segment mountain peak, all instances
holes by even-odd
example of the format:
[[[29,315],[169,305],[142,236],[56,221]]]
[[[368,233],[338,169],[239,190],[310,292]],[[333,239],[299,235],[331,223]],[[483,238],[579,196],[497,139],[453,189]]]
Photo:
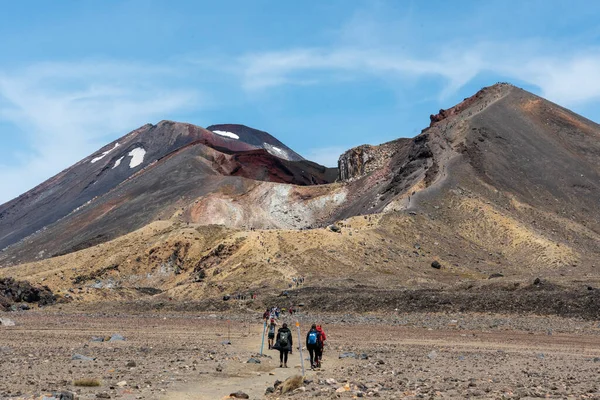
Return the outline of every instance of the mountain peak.
[[[445,119],[469,110],[471,114],[482,110],[494,101],[507,95],[515,86],[508,83],[497,83],[493,85],[485,87],[480,90],[472,96],[466,98],[461,102],[447,109],[440,109],[438,113],[430,115],[430,127]]]

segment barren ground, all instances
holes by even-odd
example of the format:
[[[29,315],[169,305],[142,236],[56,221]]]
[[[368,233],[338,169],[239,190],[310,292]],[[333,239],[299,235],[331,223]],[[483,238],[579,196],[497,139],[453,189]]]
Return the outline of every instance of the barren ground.
[[[308,315],[300,317],[303,337],[312,320],[323,322],[329,340],[322,371],[307,371],[305,391],[292,394],[292,398],[352,398],[358,396],[392,399],[405,398],[539,398],[600,398],[598,375],[600,367],[600,329],[597,322],[554,317],[510,316],[487,314],[449,314],[413,313],[412,314]],[[126,315],[81,312],[54,308],[44,311],[3,314],[17,323],[14,327],[0,327],[0,398],[40,398],[43,394],[61,390],[76,392],[81,399],[110,398],[133,399],[221,399],[240,389],[254,399],[264,398],[267,387],[300,371],[300,359],[297,351],[291,356],[290,369],[278,369],[277,352],[266,350],[260,364],[246,363],[260,348],[262,324],[258,314],[195,314],[191,313]],[[92,342],[92,336],[109,336],[116,332],[127,338],[121,342]],[[99,379],[100,387],[74,387],[72,381],[84,378]],[[343,352],[365,353],[369,359],[339,358]],[[75,361],[70,358],[76,353],[97,358],[93,361]],[[231,321],[231,345],[221,344],[228,336],[227,321]],[[136,367],[126,365],[131,361],[135,362]]]

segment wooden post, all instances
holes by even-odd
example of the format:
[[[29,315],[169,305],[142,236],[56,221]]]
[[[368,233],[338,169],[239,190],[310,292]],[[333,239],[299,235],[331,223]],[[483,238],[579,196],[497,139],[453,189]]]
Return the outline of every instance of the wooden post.
[[[302,350],[302,343],[300,329],[300,323],[297,319],[296,324],[298,336],[299,352],[301,361],[302,373],[303,378],[305,375],[305,371],[303,355]]]

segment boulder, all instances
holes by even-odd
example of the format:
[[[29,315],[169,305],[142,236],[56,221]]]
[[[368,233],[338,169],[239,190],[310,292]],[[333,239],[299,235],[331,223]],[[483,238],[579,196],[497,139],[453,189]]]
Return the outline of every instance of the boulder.
[[[126,339],[125,337],[119,334],[113,334],[108,341],[110,342],[121,341],[125,341]]]
[[[238,392],[232,393],[229,396],[229,397],[235,399],[249,399],[249,395],[241,391],[236,391]]]

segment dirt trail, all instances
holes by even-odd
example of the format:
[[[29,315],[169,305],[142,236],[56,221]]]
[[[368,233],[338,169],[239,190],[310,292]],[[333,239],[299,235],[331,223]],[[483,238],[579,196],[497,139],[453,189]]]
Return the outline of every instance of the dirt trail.
[[[289,356],[288,363],[289,368],[279,368],[279,352],[274,350],[268,350],[267,341],[265,337],[263,354],[272,358],[265,357],[259,358],[262,364],[234,364],[227,367],[221,377],[205,376],[200,381],[186,385],[171,391],[164,396],[163,400],[211,400],[227,398],[229,394],[240,391],[249,395],[250,399],[264,398],[266,388],[273,385],[276,380],[285,381],[288,377],[302,373],[301,366],[300,352],[295,351]],[[256,325],[251,328],[249,337],[232,338],[232,347],[241,352],[256,353],[260,350],[263,326]],[[302,354],[304,358],[305,374],[306,379],[314,379],[316,372],[310,369],[310,362],[305,359],[309,357],[307,350],[303,349]],[[297,347],[298,334],[293,322],[287,321],[294,336],[294,346]],[[326,356],[323,363],[327,364],[330,362]],[[306,334],[301,329],[301,335]],[[334,363],[335,360],[329,357]]]

